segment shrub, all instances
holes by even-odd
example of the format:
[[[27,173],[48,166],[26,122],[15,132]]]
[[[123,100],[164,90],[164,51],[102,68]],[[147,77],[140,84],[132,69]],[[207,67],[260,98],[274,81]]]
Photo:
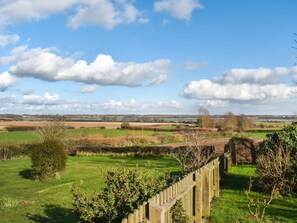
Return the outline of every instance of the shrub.
[[[164,175],[159,177],[155,169],[153,172],[148,168],[146,171],[142,171],[137,168],[133,170],[118,165],[115,171],[109,171],[105,179],[107,186],[102,192],[95,192],[88,198],[76,187],[73,185],[71,191],[73,195],[73,204],[81,222],[119,222],[142,203],[166,187],[166,181],[167,177]]]
[[[121,129],[129,129],[130,127],[130,126],[129,122],[122,122],[121,127]]]
[[[189,219],[189,218],[186,213],[185,209],[183,207],[182,202],[181,200],[177,200],[176,202],[170,210],[170,212],[172,216],[172,223],[188,223]]]
[[[32,173],[35,179],[45,179],[54,177],[58,174],[57,173],[65,169],[67,157],[67,152],[66,152],[64,144],[62,142],[55,140],[47,140],[40,144],[35,145],[32,150],[31,158],[32,166]]]
[[[270,190],[274,188],[283,194],[297,193],[297,130],[297,124],[293,123],[282,130],[276,132],[272,134],[268,134],[266,140],[261,144],[258,152],[257,167],[257,172],[260,178],[260,182],[263,187]]]

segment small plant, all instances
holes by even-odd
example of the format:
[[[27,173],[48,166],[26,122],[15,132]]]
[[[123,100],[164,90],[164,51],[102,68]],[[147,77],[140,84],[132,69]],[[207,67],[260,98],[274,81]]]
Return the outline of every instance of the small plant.
[[[8,197],[1,197],[0,200],[0,208],[8,208],[17,206],[20,203],[16,200]]]
[[[188,223],[189,219],[189,218],[186,213],[185,209],[183,207],[182,202],[181,200],[177,200],[175,204],[174,204],[170,210],[171,216],[172,214],[172,223]]]
[[[255,219],[257,223],[268,222],[270,222],[269,221],[265,219],[265,215],[267,207],[268,207],[274,198],[275,196],[275,191],[274,189],[272,190],[269,198],[267,199],[260,200],[259,198],[253,198],[250,196],[253,182],[251,178],[250,179],[249,183],[249,187],[245,192],[245,194],[249,200],[248,207],[249,212]]]

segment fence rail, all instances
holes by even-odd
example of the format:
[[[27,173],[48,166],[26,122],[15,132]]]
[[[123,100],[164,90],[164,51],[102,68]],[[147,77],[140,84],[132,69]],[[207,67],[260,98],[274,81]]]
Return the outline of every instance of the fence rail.
[[[224,154],[224,155],[215,159],[199,169],[186,175],[184,178],[170,186],[156,195],[149,199],[131,213],[127,217],[122,220],[122,223],[168,223],[172,222],[172,217],[170,211],[171,207],[175,204],[177,200],[181,199],[184,208],[190,219],[190,223],[202,223],[202,219],[210,216],[210,206],[211,202],[214,197],[219,197],[220,187],[220,180],[223,174],[227,173],[228,167],[228,154]]]

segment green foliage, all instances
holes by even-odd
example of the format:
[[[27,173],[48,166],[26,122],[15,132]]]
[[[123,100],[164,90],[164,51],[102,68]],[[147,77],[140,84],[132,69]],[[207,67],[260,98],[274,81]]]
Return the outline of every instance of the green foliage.
[[[185,209],[183,207],[182,202],[181,200],[177,200],[176,202],[171,209],[170,212],[172,215],[172,223],[188,223],[189,219],[189,218],[186,213]]]
[[[65,149],[65,147],[63,143],[57,140],[47,140],[40,144],[35,145],[32,150],[31,158],[32,166],[32,173],[35,179],[40,179],[40,180],[54,177],[58,174],[57,173],[65,169],[67,157],[67,153]]]
[[[276,132],[272,134],[268,134],[266,139],[260,146],[258,153],[259,158],[257,159],[260,161],[257,167],[257,171],[262,180],[264,185],[272,185],[269,187],[279,187],[281,193],[286,194],[292,193],[297,193],[297,131],[297,123],[292,124],[287,126],[282,130]],[[267,165],[267,162],[269,162],[272,165]]]
[[[118,222],[125,217],[136,208],[145,201],[161,190],[166,186],[166,175],[158,176],[157,170],[151,171],[148,165],[146,171],[141,171],[137,168],[132,170],[119,165],[114,171],[109,171],[105,179],[107,186],[102,192],[94,192],[88,199],[77,187],[73,186],[71,190],[73,195],[73,205],[80,218],[81,222]]]

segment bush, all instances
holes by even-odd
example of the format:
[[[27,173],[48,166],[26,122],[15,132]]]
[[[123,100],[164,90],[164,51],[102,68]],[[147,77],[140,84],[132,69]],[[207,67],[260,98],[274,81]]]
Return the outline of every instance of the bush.
[[[130,127],[130,126],[129,122],[122,122],[121,127],[121,129],[129,129]]]
[[[149,168],[145,171],[141,171],[137,168],[133,170],[121,166],[117,166],[116,171],[108,171],[105,181],[107,186],[102,192],[95,192],[88,198],[76,187],[73,185],[71,191],[73,195],[73,203],[76,212],[79,216],[81,222],[108,222],[112,223],[119,222],[146,200],[154,195],[166,187],[166,181],[167,177],[164,175],[159,177],[156,170],[152,172]]]
[[[260,178],[260,182],[263,187],[270,190],[274,188],[281,193],[286,195],[297,192],[297,128],[297,124],[293,123],[282,130],[276,132],[272,134],[268,134],[266,140],[261,144],[258,152],[257,167],[257,172]]]
[[[170,210],[170,212],[172,215],[172,223],[187,223],[189,222],[189,218],[186,213],[185,209],[183,207],[182,202],[181,200],[177,200],[176,202]]]
[[[58,174],[57,173],[65,169],[67,157],[67,153],[65,149],[65,147],[63,143],[57,140],[47,140],[40,144],[35,145],[32,150],[31,158],[32,166],[32,173],[35,179],[40,179],[40,180],[54,177]]]

